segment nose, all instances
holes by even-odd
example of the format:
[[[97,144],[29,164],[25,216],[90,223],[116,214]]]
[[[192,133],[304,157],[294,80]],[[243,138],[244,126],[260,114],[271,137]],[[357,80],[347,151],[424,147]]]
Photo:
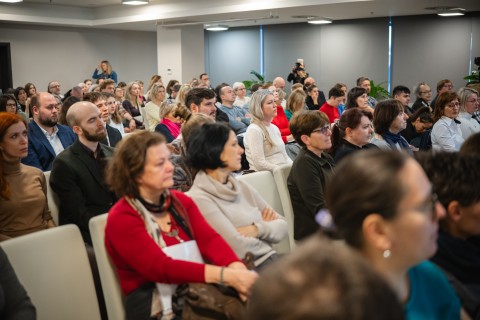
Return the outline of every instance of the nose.
[[[26,135],[23,136],[22,134],[21,139],[22,144],[27,144],[28,142],[28,136]]]
[[[438,201],[435,204],[435,211],[436,219],[438,220],[443,219],[446,215],[446,210],[442,204]]]
[[[170,160],[167,160],[166,165],[167,163],[167,171],[170,172],[174,170],[174,166]]]
[[[407,113],[404,113],[404,118],[406,121],[409,117]]]

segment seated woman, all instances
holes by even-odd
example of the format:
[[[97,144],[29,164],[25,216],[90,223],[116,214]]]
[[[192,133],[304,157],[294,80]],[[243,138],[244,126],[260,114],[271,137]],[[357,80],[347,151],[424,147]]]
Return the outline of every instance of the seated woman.
[[[220,235],[213,230],[205,220],[195,204],[190,198],[182,193],[168,189],[172,184],[173,166],[169,160],[169,154],[164,137],[156,133],[141,131],[132,135],[120,143],[107,169],[106,178],[107,182],[121,199],[109,211],[105,232],[105,245],[115,267],[125,299],[126,319],[145,319],[156,318],[161,311],[160,301],[154,300],[159,298],[153,294],[156,283],[178,284],[191,282],[222,283],[234,287],[243,297],[247,296],[250,287],[256,279],[256,273],[248,270]],[[173,259],[165,254],[161,248],[196,239],[202,257],[210,264],[197,263]]]
[[[142,128],[144,119],[142,118],[140,108],[143,107],[143,103],[140,97],[140,86],[138,82],[130,82],[125,89],[125,98],[122,103],[123,108],[124,112],[122,114],[123,117],[129,121],[129,125],[131,132],[137,127]],[[133,125],[133,130],[131,129]]]
[[[374,110],[368,104],[368,94],[365,88],[359,87],[353,87],[348,93],[347,97],[347,101],[345,106],[345,110],[352,108],[358,108],[361,110],[367,111],[373,114]]]
[[[21,164],[20,160],[28,155],[28,146],[27,125],[25,120],[19,115],[8,113],[0,113],[0,235],[0,241],[56,226],[54,222],[47,204],[47,189],[46,180],[43,172],[35,168]]]
[[[431,149],[431,129],[433,125],[433,120],[431,112],[429,107],[420,107],[407,119],[406,128],[400,132],[400,136],[401,134],[409,144],[420,150],[427,150]]]
[[[471,88],[464,87],[459,89],[458,94],[458,98],[460,102],[460,112],[457,119],[461,122],[460,125],[460,129],[462,133],[462,137],[466,140],[468,137],[477,132],[480,132],[480,125],[477,120],[473,118],[473,114],[479,110],[479,106],[478,93],[475,89]]]
[[[460,319],[461,311],[460,301],[441,270],[432,263],[425,260],[433,256],[437,248],[436,240],[438,229],[438,221],[445,216],[445,210],[437,201],[427,177],[417,162],[405,153],[379,150],[368,150],[364,152],[357,152],[337,167],[335,173],[327,187],[326,198],[338,236],[346,241],[348,245],[359,251],[381,276],[387,280],[404,306],[406,320],[421,319]],[[317,217],[318,221],[328,221],[324,212]]]
[[[170,143],[178,137],[180,133],[180,129],[183,122],[189,118],[190,114],[185,107],[174,102],[170,100],[165,100],[160,106],[160,110],[159,115],[161,120],[159,124],[155,127],[155,131],[160,133],[164,135],[167,139],[167,143]]]
[[[372,139],[373,130],[371,122],[372,118],[372,114],[370,112],[356,108],[352,108],[345,111],[341,116],[337,124],[336,122],[332,129],[332,147],[328,153],[334,157],[335,163],[339,163],[343,158],[356,151],[364,149],[375,148],[376,146],[370,143],[371,137]]]
[[[306,88],[308,96],[306,98],[306,104],[309,110],[319,110],[319,109],[325,102],[325,98],[322,92],[322,97],[320,97],[320,92],[317,86],[313,84],[314,85],[311,85]]]
[[[306,95],[303,89],[295,89],[297,90],[293,90],[287,100],[285,112],[286,118],[287,116],[288,121],[290,121],[294,113],[298,111],[306,109],[305,108],[305,103]]]
[[[433,190],[438,196],[439,201],[446,208],[446,218],[441,220],[438,241],[437,239],[438,249],[431,260],[444,270],[452,285],[456,290],[462,302],[463,307],[472,319],[477,319],[480,314],[480,276],[476,270],[480,270],[480,248],[469,239],[480,236],[480,173],[478,169],[480,165],[480,156],[475,154],[471,155],[461,155],[449,152],[439,152],[437,153],[426,153],[421,155],[418,160],[432,182]]]
[[[249,109],[252,116],[252,120],[246,131],[244,141],[246,157],[249,163],[251,170],[260,171],[272,171],[280,165],[292,163],[292,161],[286,153],[285,145],[282,140],[280,131],[277,126],[271,124],[277,113],[274,96],[270,91],[261,89],[255,92],[252,96]]]
[[[125,130],[120,112],[119,110],[120,104],[116,99],[115,95],[111,93],[104,92],[103,94],[106,99],[106,104],[108,108],[109,117],[108,124],[112,127],[116,129],[121,133],[122,137],[125,135]]]
[[[17,101],[14,97],[8,94],[2,94],[4,95],[0,95],[0,112],[8,112],[12,114],[17,114],[23,117],[28,124],[29,120],[28,117],[19,107]]]
[[[318,230],[318,225],[315,221],[315,216],[319,210],[325,208],[326,205],[324,195],[326,184],[333,172],[335,164],[333,158],[325,152],[331,148],[331,131],[328,117],[322,112],[309,110],[297,113],[292,119],[290,123],[290,128],[296,140],[302,147],[292,166],[287,182],[289,192],[294,213],[294,236],[295,240],[301,240],[309,236]]]
[[[19,105],[22,112],[26,112],[26,106],[27,94],[24,88],[25,87],[17,87],[15,90],[14,95]]]
[[[244,182],[236,180],[231,173],[241,168],[241,157],[243,150],[239,145],[234,131],[224,124],[217,123],[213,124],[206,124],[192,132],[187,142],[187,160],[192,168],[199,170],[189,194],[198,206],[208,222],[229,244],[238,256],[244,257],[247,252],[253,252],[256,267],[263,267],[272,261],[276,259],[276,253],[271,244],[281,242],[287,235],[287,224],[284,218],[270,208],[254,189]]]
[[[373,124],[375,132],[375,135],[371,142],[373,144],[384,150],[403,150],[412,155],[412,149],[406,140],[399,133],[406,128],[406,121],[408,117],[401,102],[395,99],[388,99],[377,103],[373,117]]]
[[[154,131],[156,126],[160,123],[161,118],[160,117],[160,106],[165,99],[165,87],[161,84],[154,83],[148,92],[148,96],[149,102],[145,106],[145,110],[146,120],[148,124],[149,131]]]
[[[453,151],[459,151],[460,148],[464,141],[459,125],[460,121],[456,120],[459,114],[459,108],[460,106],[458,96],[455,92],[442,92],[436,99],[433,118],[434,122],[431,134],[432,148],[436,150]]]

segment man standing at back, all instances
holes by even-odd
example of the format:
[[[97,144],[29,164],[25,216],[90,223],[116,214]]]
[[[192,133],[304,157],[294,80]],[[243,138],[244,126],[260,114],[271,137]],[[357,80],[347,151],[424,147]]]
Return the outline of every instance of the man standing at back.
[[[47,171],[51,170],[53,161],[57,155],[70,145],[76,140],[76,136],[69,127],[57,123],[58,119],[59,106],[56,99],[52,94],[44,92],[40,92],[31,97],[31,107],[33,114],[33,121],[30,122],[28,128],[28,156],[22,160],[22,163],[39,168],[43,171]]]
[[[91,102],[84,101],[75,103],[67,112],[67,121],[79,139],[60,154],[54,161],[50,179],[50,184],[54,192],[60,197],[60,212],[59,219],[60,225],[73,223],[78,226],[86,243],[92,245],[89,229],[89,220],[93,217],[107,212],[117,199],[105,184],[104,179],[104,172],[108,159],[112,156],[114,148],[98,143],[106,138],[106,131],[100,110]]]

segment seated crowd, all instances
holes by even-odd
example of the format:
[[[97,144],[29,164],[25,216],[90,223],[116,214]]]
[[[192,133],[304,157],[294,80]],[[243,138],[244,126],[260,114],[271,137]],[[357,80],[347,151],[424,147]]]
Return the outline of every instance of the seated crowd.
[[[174,319],[172,308],[157,301],[158,284],[214,283],[233,287],[248,307],[248,319],[303,319],[307,318],[358,319],[474,319],[480,316],[480,209],[480,170],[480,120],[478,83],[454,91],[451,80],[439,80],[435,98],[425,81],[414,87],[415,100],[412,104],[408,86],[396,85],[389,100],[372,98],[369,78],[360,77],[352,89],[338,82],[324,95],[302,66],[287,78],[295,83],[287,95],[283,77],[247,88],[243,82],[223,83],[212,89],[207,73],[185,85],[171,79],[165,86],[160,75],[153,75],[145,93],[143,81],[122,82],[108,61],[103,60],[90,78],[62,94],[60,83],[51,80],[45,92],[38,92],[32,82],[0,95],[0,242],[56,226],[47,201],[47,185],[58,196],[59,224],[76,224],[80,230],[95,274],[95,260],[89,228],[89,219],[108,212],[104,243],[116,271],[122,292],[127,319]],[[271,207],[253,187],[236,177],[264,170],[274,175],[285,167],[291,168],[285,183],[293,212],[293,237],[297,245],[291,253],[279,254],[274,245],[289,237],[287,219]],[[11,290],[23,297],[22,307],[32,316],[32,305],[18,280],[8,287],[0,274],[0,319],[7,319],[12,306],[6,307],[2,299]],[[194,239],[203,262],[188,262],[171,256],[164,248],[183,245]],[[95,283],[103,320],[107,318],[100,283]],[[0,270],[11,272],[7,259],[0,259]],[[248,257],[253,257],[254,272],[246,268]]]

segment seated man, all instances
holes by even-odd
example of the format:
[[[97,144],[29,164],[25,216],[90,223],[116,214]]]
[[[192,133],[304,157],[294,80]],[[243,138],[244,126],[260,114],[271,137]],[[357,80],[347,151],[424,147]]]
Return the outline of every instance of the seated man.
[[[89,229],[89,220],[93,217],[107,212],[117,199],[104,182],[104,172],[108,159],[113,155],[113,148],[104,145],[99,142],[105,139],[107,135],[101,113],[93,103],[84,101],[75,103],[67,112],[67,121],[79,139],[70,147],[61,153],[54,161],[50,179],[50,184],[53,190],[59,197],[60,201],[59,212],[59,219],[60,225],[72,223],[78,226],[86,243],[92,245]]]
[[[33,121],[30,122],[28,128],[28,156],[22,159],[22,163],[39,168],[43,171],[51,171],[53,161],[58,154],[73,143],[77,138],[70,128],[64,125],[58,124],[58,118],[59,104],[52,94],[44,92],[40,92],[31,97],[31,107],[33,114]]]
[[[217,101],[221,103],[220,109],[228,115],[229,120],[229,124],[234,131],[238,135],[243,135],[246,131],[251,119],[250,116],[244,108],[239,107],[232,105],[235,101],[235,94],[233,89],[229,85],[225,84],[220,84],[222,85],[217,86],[215,90],[217,94]]]
[[[480,314],[480,276],[478,270],[480,270],[480,246],[472,240],[480,235],[480,173],[478,169],[480,165],[480,157],[477,155],[443,152],[432,154],[422,154],[418,159],[432,183],[433,191],[438,195],[438,201],[446,208],[446,218],[439,221],[440,227],[437,243],[438,249],[436,254],[430,259],[443,270],[460,298],[463,307],[472,319],[477,319]]]
[[[414,113],[413,109],[409,107],[410,99],[411,99],[410,94],[411,93],[409,88],[405,86],[401,85],[394,87],[392,93],[393,98],[401,102],[404,107],[405,111],[405,113],[409,116],[413,114]]]

